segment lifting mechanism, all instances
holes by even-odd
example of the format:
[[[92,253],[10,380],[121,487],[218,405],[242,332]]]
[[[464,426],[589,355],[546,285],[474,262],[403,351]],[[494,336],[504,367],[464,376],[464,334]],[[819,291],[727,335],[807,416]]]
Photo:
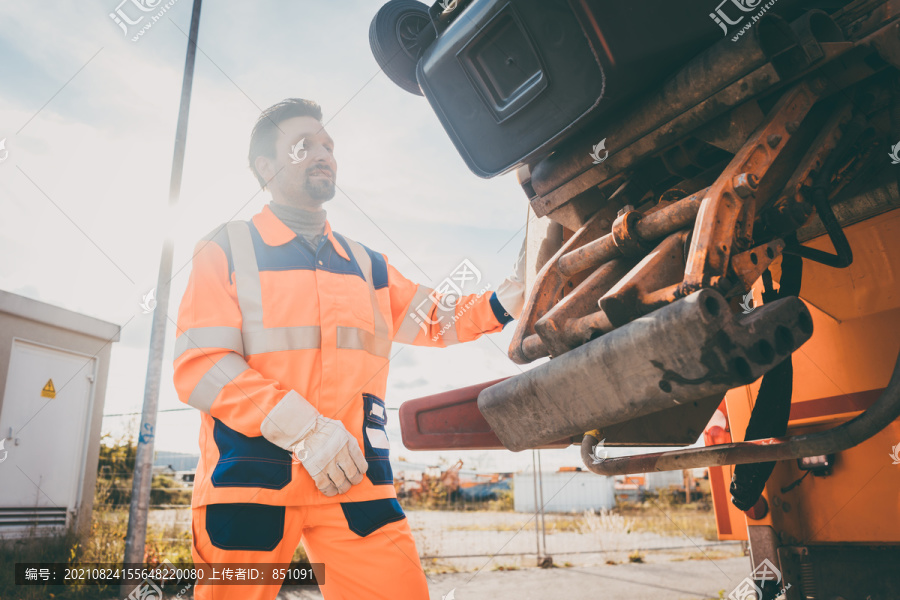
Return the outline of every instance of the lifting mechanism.
[[[815,10],[790,24],[773,14],[760,21],[740,44],[724,39],[697,56],[619,119],[565,142],[550,155],[518,171],[536,216],[548,216],[572,233],[538,270],[509,348],[509,357],[520,366],[548,356],[550,360],[516,376],[407,402],[400,411],[404,443],[410,449],[560,447],[580,442],[585,466],[596,474],[615,475],[731,464],[752,464],[836,453],[863,442],[900,417],[900,368],[872,407],[850,421],[816,433],[786,436],[787,412],[748,441],[598,460],[593,450],[601,439],[606,446],[692,446],[729,390],[763,378],[763,387],[773,391],[778,377],[790,376],[791,357],[814,333],[808,307],[798,298],[803,260],[845,269],[854,259],[842,226],[892,208],[858,200],[860,181],[873,177],[871,155],[887,153],[888,118],[900,115],[896,67],[900,67],[900,31],[895,19],[852,42],[826,12]],[[753,505],[771,469],[748,470],[732,488],[736,505]],[[760,391],[754,411],[790,403],[790,393]],[[609,159],[593,165],[585,148],[601,137],[608,139]],[[747,307],[747,294],[761,277],[767,284],[764,306]],[[833,244],[834,253],[810,248],[803,243],[824,233]],[[776,292],[769,267],[780,259],[781,282]]]

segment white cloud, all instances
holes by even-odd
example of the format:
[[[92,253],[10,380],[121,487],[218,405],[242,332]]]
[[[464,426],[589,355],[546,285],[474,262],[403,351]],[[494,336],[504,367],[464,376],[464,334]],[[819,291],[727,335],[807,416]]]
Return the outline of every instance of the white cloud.
[[[368,25],[379,3],[357,1],[349,4],[264,2],[203,6],[180,204],[172,215],[167,208],[171,164],[191,3],[181,0],[136,43],[129,42],[108,16],[117,3],[104,0],[72,4],[57,0],[38,4],[7,3],[0,7],[0,44],[16,52],[5,64],[4,88],[0,91],[0,139],[7,136],[10,158],[0,165],[0,208],[5,216],[0,251],[17,259],[0,263],[0,287],[125,326],[121,341],[113,346],[105,412],[112,415],[141,409],[151,320],[137,304],[155,284],[163,235],[170,227],[176,246],[169,313],[173,320],[187,280],[194,242],[230,218],[249,218],[267,201],[246,166],[248,135],[260,109],[288,96],[312,97],[323,105],[330,134],[336,139],[340,184],[352,202],[339,193],[326,207],[333,226],[386,255],[408,278],[425,284],[438,282],[464,258],[472,260],[495,285],[509,272],[520,238],[500,249],[524,225],[526,200],[512,175],[486,182],[468,171],[425,99],[400,90],[379,71],[368,48]],[[404,400],[519,372],[505,355],[514,324],[494,338],[446,350],[407,348],[392,366],[387,401],[394,407]],[[158,450],[196,451],[198,416],[190,411],[159,414],[156,442]],[[164,360],[160,409],[183,408],[172,388],[171,356],[175,333],[170,324]],[[121,430],[129,419],[112,416],[103,423],[106,430]]]

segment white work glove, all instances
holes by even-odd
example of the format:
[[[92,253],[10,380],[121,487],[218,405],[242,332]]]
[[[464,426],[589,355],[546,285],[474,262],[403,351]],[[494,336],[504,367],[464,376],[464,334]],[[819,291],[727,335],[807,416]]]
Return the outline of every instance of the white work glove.
[[[368,466],[366,459],[355,437],[350,434],[341,421],[328,418],[318,415],[312,428],[290,448],[293,456],[302,463],[304,467],[315,482],[318,489],[326,496],[346,493],[352,486],[361,482]]]
[[[506,278],[498,287],[496,291],[498,300],[506,312],[515,319],[519,318],[525,302],[525,283],[524,279],[525,263],[525,256],[527,236],[526,235],[513,268],[513,274]]]

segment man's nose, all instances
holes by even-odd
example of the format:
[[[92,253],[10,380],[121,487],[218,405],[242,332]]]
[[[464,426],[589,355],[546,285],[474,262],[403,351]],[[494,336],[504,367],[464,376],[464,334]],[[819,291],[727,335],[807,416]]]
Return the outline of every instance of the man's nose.
[[[322,146],[318,146],[314,148],[311,156],[312,162],[316,164],[323,164],[329,167],[333,170],[336,170],[336,161],[332,153]]]

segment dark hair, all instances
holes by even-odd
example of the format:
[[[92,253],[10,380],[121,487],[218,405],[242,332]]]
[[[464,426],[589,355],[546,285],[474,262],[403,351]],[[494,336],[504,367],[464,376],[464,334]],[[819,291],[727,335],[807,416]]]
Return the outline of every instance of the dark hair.
[[[266,188],[266,181],[257,170],[254,163],[257,156],[275,157],[275,143],[280,123],[293,117],[310,116],[320,121],[322,120],[322,109],[315,101],[298,98],[288,98],[262,111],[251,133],[248,158],[250,169],[256,177],[262,188]]]

